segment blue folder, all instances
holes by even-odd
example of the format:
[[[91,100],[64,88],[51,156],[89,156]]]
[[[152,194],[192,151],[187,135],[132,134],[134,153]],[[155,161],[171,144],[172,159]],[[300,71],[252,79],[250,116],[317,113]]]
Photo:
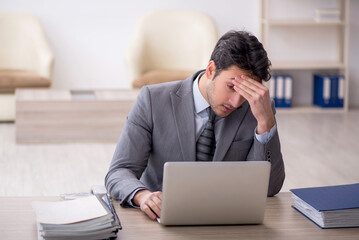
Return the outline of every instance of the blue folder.
[[[324,218],[327,219],[325,216],[331,217],[332,222],[328,225],[324,222],[325,226],[320,224],[314,220],[312,211],[306,212],[307,210],[299,207],[295,203],[293,207],[309,219],[322,228],[351,227],[359,227],[359,184],[351,184],[347,185],[342,185],[322,187],[306,188],[296,189],[292,189],[291,192],[300,199],[306,203],[319,212],[320,212],[326,215],[320,215]],[[348,212],[344,215],[342,210],[349,211],[352,213],[349,217]],[[330,212],[330,216],[325,214]],[[338,213],[334,216],[333,213]]]
[[[344,88],[344,83],[343,85],[344,77],[340,75],[314,74],[313,78],[314,78],[313,84],[314,84],[313,88],[314,92],[313,100],[313,104],[325,108],[342,108],[344,104],[343,94]],[[328,89],[325,90],[325,80],[329,81]],[[329,96],[324,96],[327,94]]]
[[[271,96],[274,100],[276,108],[290,108],[292,105],[292,93],[293,77],[289,75],[274,75],[271,80],[274,88],[274,96]],[[279,84],[279,81],[281,81],[281,84]]]
[[[344,185],[321,187],[308,188],[296,189],[292,189],[291,192],[296,195],[304,201],[319,211],[324,211],[341,210],[346,209],[359,208],[359,183],[357,184]]]

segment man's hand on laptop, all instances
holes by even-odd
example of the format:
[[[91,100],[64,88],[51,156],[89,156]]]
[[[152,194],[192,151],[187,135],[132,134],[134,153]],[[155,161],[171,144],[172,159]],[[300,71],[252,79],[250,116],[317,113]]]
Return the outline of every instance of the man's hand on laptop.
[[[141,211],[145,212],[151,219],[156,220],[157,217],[160,217],[161,213],[161,206],[162,192],[152,192],[148,190],[139,190],[135,195],[132,200],[134,204],[140,207]]]

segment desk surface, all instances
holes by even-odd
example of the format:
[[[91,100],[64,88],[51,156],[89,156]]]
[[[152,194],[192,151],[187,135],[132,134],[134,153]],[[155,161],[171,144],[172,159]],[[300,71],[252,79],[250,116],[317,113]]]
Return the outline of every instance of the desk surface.
[[[335,240],[340,239],[359,239],[359,228],[335,229],[321,229],[291,207],[292,202],[290,193],[280,193],[272,198],[268,198],[264,221],[262,225],[211,226],[168,227],[165,227],[150,219],[137,209],[122,208],[116,201],[115,206],[123,228],[118,234],[118,239],[122,240],[157,239],[173,240],[186,239],[254,239],[302,239],[306,240],[315,239]],[[0,239],[37,239],[35,216],[31,206],[31,201],[44,201],[57,200],[57,197],[0,197]]]

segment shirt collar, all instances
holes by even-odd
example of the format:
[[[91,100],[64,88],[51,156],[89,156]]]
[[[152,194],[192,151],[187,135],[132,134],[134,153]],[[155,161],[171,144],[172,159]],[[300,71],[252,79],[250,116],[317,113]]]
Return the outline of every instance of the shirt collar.
[[[198,82],[199,84],[199,78],[205,73],[203,72],[199,74],[193,83],[193,94],[195,111],[197,114],[201,112],[210,106],[208,102],[206,100],[201,93],[199,89]]]

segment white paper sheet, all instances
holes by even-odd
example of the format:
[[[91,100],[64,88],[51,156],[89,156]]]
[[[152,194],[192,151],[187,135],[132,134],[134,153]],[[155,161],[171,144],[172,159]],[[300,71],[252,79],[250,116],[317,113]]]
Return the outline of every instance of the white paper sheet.
[[[108,214],[107,212],[96,197],[97,196],[92,196],[88,197],[85,197],[74,200],[63,201],[53,202],[33,202],[32,206],[36,213],[37,218],[37,222],[51,224],[66,224],[78,222],[100,217]]]

